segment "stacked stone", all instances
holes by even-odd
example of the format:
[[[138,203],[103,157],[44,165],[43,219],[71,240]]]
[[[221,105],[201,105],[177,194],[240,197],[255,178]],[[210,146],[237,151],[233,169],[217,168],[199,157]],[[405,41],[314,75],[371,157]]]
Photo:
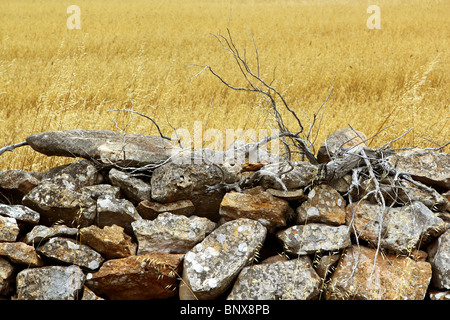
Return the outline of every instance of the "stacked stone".
[[[36,134],[27,138],[29,145],[37,151],[50,156],[70,156],[80,158],[70,164],[39,172],[12,170],[0,171],[0,298],[21,300],[98,299],[231,299],[448,299],[450,287],[450,155],[428,150],[416,150],[399,153],[388,159],[400,171],[409,173],[418,184],[409,184],[395,191],[388,182],[381,187],[387,210],[371,197],[372,181],[366,181],[349,197],[348,190],[353,178],[346,176],[326,184],[317,184],[318,167],[302,161],[292,163],[293,167],[280,177],[276,176],[275,156],[265,156],[266,161],[254,164],[197,162],[189,164],[175,161],[174,152],[181,151],[159,137],[138,135],[127,136],[105,131],[74,130]],[[354,144],[344,144],[350,132],[341,130],[331,136],[319,151],[318,159],[325,164],[339,148],[352,148]],[[241,183],[259,170],[261,179],[241,190]],[[359,143],[364,141],[363,133],[358,133]]]

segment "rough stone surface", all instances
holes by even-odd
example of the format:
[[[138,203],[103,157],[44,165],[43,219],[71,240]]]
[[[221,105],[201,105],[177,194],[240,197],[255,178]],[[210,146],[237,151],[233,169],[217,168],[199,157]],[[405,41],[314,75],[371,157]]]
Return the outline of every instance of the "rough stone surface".
[[[325,142],[319,149],[317,154],[317,158],[320,163],[325,163],[329,161],[337,151],[341,149],[350,148],[354,146],[359,145],[365,146],[365,143],[362,141],[368,140],[364,133],[357,131],[356,132],[349,128],[343,128],[337,130],[327,137]]]
[[[108,226],[101,228],[97,226],[93,225],[80,229],[79,233],[80,237],[80,242],[94,249],[107,259],[123,258],[136,254],[137,246],[132,240],[132,238],[124,232],[124,228],[116,225]]]
[[[138,300],[161,299],[175,296],[179,292],[176,290],[177,280],[177,274],[181,273],[181,269],[183,254],[171,254],[156,252],[143,255],[127,257],[127,258],[109,260],[103,264],[98,272],[86,274],[86,286],[90,288],[96,295],[113,300]]]
[[[436,290],[432,289],[429,293],[430,300],[445,300],[450,301],[450,292],[449,290],[445,291]]]
[[[355,204],[351,207],[347,207],[347,221],[352,221],[352,212],[356,209],[353,223],[360,238],[368,241],[376,245],[381,233],[381,243],[384,248],[400,253],[406,253],[419,246],[427,243],[430,239],[438,236],[444,232],[445,228],[445,224],[443,220],[436,216],[424,205],[420,202],[415,202],[411,205],[398,208],[389,208],[383,211],[381,206],[372,204],[366,201],[362,201],[359,205]],[[380,231],[380,220],[382,222]]]
[[[433,185],[446,190],[450,190],[450,154],[437,152],[431,150],[419,149],[406,151],[394,155],[388,158],[388,160],[393,167],[395,166],[398,171],[407,172],[415,179],[429,185]]]
[[[21,205],[6,205],[0,204],[0,216],[4,216],[13,218],[18,221],[26,223],[32,225],[36,225],[39,221],[40,217],[39,213],[25,206]]]
[[[35,248],[22,242],[4,242],[0,244],[0,256],[5,256],[9,258],[13,262],[17,264],[25,265],[29,267],[38,267],[43,265],[43,262],[36,252]]]
[[[195,216],[188,217],[176,215],[167,212],[161,214],[154,220],[145,220],[143,219],[132,222],[132,227],[135,235],[138,241],[138,255],[154,252],[179,253],[186,253],[205,238],[209,234],[214,230],[216,224],[208,219]]]
[[[303,255],[313,253],[317,251],[332,251],[342,249],[349,245],[348,227],[344,225],[342,226],[332,226],[316,223],[310,223],[312,224],[300,225],[296,225],[281,231],[277,232],[277,238],[283,245],[286,251],[293,254]]]
[[[286,214],[289,208],[289,203],[285,200],[274,197],[269,193],[264,191],[263,187],[256,187],[256,188],[245,190],[242,192],[230,192],[225,195],[221,203],[219,212],[224,221],[229,221],[241,218],[246,218],[256,220],[266,227],[270,233],[278,228],[286,226]]]
[[[429,261],[431,263],[433,272],[432,281],[433,285],[441,289],[450,289],[450,229],[449,229],[430,245],[428,249]]]
[[[225,223],[216,229],[201,242],[185,255],[183,267],[183,280],[180,286],[180,299],[185,300],[191,299],[207,300],[216,298],[226,291],[243,268],[252,261],[265,239],[267,232],[265,227],[257,221],[243,218]]]
[[[109,172],[109,179],[113,185],[119,187],[128,200],[136,204],[142,201],[147,200],[151,200],[151,189],[150,184],[145,182],[142,180],[132,176],[132,175],[118,170],[113,168]]]
[[[90,270],[94,270],[99,268],[105,259],[97,252],[88,246],[80,243],[72,239],[60,237],[55,237],[50,239],[44,244],[40,246],[36,249],[39,253],[47,257],[64,263],[77,265]]]
[[[78,233],[78,228],[71,228],[64,225],[56,225],[51,227],[47,227],[42,225],[38,225],[33,227],[33,228],[30,232],[26,234],[25,238],[23,240],[26,244],[33,245],[39,245],[49,238],[60,236],[65,237],[75,237]]]
[[[121,196],[121,192],[119,187],[114,186],[107,184],[97,184],[99,185],[87,186],[80,188],[80,192],[84,195],[85,195],[95,200],[102,196],[108,196],[110,197],[119,199]]]
[[[134,135],[125,135],[112,131],[76,129],[78,130],[56,131],[52,131],[34,134],[26,138],[26,142],[36,151],[51,156],[81,157],[87,159],[94,159],[102,162],[106,164],[114,163],[122,167],[130,166],[135,167],[158,163],[167,160],[170,156],[172,151],[178,149],[167,141],[158,136]]]
[[[31,191],[35,187],[42,181],[36,174],[18,169],[13,169],[15,170],[0,171],[0,193],[10,200],[14,204],[19,204],[24,195]],[[4,199],[0,199],[1,202]]]
[[[270,188],[265,191],[278,198],[280,198],[289,201],[302,200],[306,200],[307,196],[304,193],[303,189],[289,190],[288,191],[273,189]]]
[[[298,189],[309,185],[316,178],[318,171],[317,166],[313,165],[310,162],[302,161],[292,162],[294,168],[288,172],[283,174],[279,178],[278,174],[289,170],[291,167],[287,164],[282,165],[278,164],[269,164],[261,168],[259,171],[262,175],[260,182],[260,185],[266,189],[275,189],[287,191],[287,190]]]
[[[424,299],[427,289],[431,279],[431,265],[427,262],[419,261],[417,262],[407,257],[388,254],[383,256],[379,253],[376,260],[376,264],[374,264],[374,260],[376,249],[372,249],[362,246],[353,245],[352,248],[348,249],[339,263],[334,273],[330,286],[329,299],[383,300],[419,300]]]
[[[85,276],[80,268],[76,266],[70,266],[66,267],[62,266],[49,266],[40,268],[26,269],[18,273],[17,278],[17,300],[73,300],[77,299],[80,291],[82,290]]]
[[[195,208],[191,200],[181,200],[173,202],[167,203],[160,203],[152,201],[145,200],[145,201],[140,202],[136,208],[138,212],[142,218],[150,220],[154,220],[160,213],[167,212],[178,215],[191,216],[195,212]]]
[[[220,204],[226,191],[219,189],[209,189],[208,186],[213,186],[223,181],[222,171],[213,164],[196,164],[188,165],[173,163],[168,163],[155,169],[151,179],[151,185],[152,199],[158,202],[167,203],[182,200],[191,200],[195,207],[195,215],[208,218],[211,220],[216,221],[220,218],[219,213]],[[237,177],[222,167],[224,175],[224,182],[229,183],[237,182]]]
[[[308,198],[301,206],[297,208],[297,217],[296,224],[314,223],[312,222],[323,223],[333,225],[341,225],[345,224],[345,218],[346,214],[345,209],[346,203],[342,196],[334,189],[327,185],[320,185],[313,188],[308,194]]]
[[[89,225],[93,223],[96,215],[96,201],[85,195],[74,190],[73,186],[69,186],[53,182],[44,182],[35,188],[24,197],[22,202],[26,206],[36,211],[40,214],[40,223],[47,226],[50,226],[55,223],[63,223],[71,227],[77,227],[78,225],[85,226]]]
[[[319,292],[320,281],[319,277],[312,267],[310,259],[306,255],[297,259],[288,261],[284,261],[245,267],[240,273],[230,293],[227,298],[229,300],[311,300],[318,296]]]
[[[340,257],[340,254],[331,254],[327,255],[324,255],[318,259],[318,260],[315,266],[315,269],[317,273],[321,279],[325,279],[327,277],[331,274],[332,274],[334,265],[337,263]]]
[[[133,230],[132,231],[131,223],[136,220],[142,219],[135,208],[131,202],[125,199],[116,199],[109,197],[105,196],[97,199],[97,225],[100,227],[116,225],[123,227],[127,234],[132,234]]]
[[[16,219],[9,217],[0,216],[0,242],[9,241],[16,241],[17,238],[19,234],[20,230],[18,225]]]
[[[0,295],[7,295],[11,293],[13,291],[14,287],[14,280],[15,271],[14,266],[6,259],[0,257]]]

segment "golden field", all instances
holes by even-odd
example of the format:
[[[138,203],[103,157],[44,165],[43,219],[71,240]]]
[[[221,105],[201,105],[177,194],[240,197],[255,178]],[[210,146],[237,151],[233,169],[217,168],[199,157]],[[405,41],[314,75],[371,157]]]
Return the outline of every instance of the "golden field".
[[[316,143],[321,143],[326,135],[339,128],[351,126],[370,136],[387,127],[369,145],[377,147],[397,137],[413,126],[414,130],[392,146],[397,147],[436,147],[449,141],[450,81],[449,50],[450,46],[449,1],[352,1],[212,0],[191,1],[175,0],[88,0],[64,1],[0,0],[0,147],[23,141],[27,135],[43,131],[81,128],[90,129],[124,130],[128,133],[158,134],[150,120],[128,113],[108,110],[127,108],[146,114],[157,121],[166,135],[172,135],[172,127],[193,130],[195,121],[202,121],[203,128],[232,129],[269,128],[272,124],[268,115],[260,106],[258,96],[230,90],[208,71],[200,72],[207,64],[230,83],[237,86],[246,86],[245,81],[232,58],[211,34],[226,34],[229,29],[240,52],[245,52],[251,67],[256,69],[256,58],[251,33],[258,49],[262,77],[270,82],[275,74],[276,80],[273,84],[282,94],[308,127],[308,120],[325,100],[331,90],[335,73],[334,89],[328,101]],[[46,158],[26,147],[0,155],[0,169],[41,170],[62,163],[68,159]],[[66,23],[68,18],[67,7],[74,3],[81,8],[81,29],[69,30]],[[366,22],[370,15],[366,9],[372,3],[381,8],[381,29],[367,29]],[[296,132],[295,122],[291,121],[291,130]]]

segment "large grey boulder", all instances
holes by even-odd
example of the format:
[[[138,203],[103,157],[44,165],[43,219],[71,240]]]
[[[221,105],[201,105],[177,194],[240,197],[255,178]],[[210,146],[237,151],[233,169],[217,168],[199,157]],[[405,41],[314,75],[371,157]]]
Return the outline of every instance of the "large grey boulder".
[[[113,185],[120,188],[122,192],[126,197],[127,199],[136,204],[142,201],[148,200],[147,201],[151,200],[151,189],[150,184],[145,182],[142,180],[132,176],[131,174],[112,168],[109,172],[109,178],[112,184]]]
[[[76,300],[83,287],[85,276],[81,269],[77,266],[70,266],[66,267],[62,266],[50,266],[40,268],[26,269],[18,273],[17,278],[17,300]]]
[[[261,175],[260,185],[266,189],[273,188],[273,189],[284,190],[299,189],[311,184],[314,179],[316,179],[318,171],[318,167],[306,161],[299,161],[295,162],[292,162],[293,168],[288,163],[276,164],[267,164],[258,171]]]
[[[442,289],[450,289],[450,229],[449,229],[432,243],[428,248],[429,262],[431,263],[433,272],[432,277],[432,282],[435,287]]]
[[[97,225],[100,227],[110,226],[115,225],[123,227],[127,234],[133,234],[131,223],[136,220],[143,219],[138,213],[136,209],[131,202],[125,199],[117,199],[107,196],[103,196],[97,199]]]
[[[226,191],[217,186],[222,183],[234,183],[239,179],[235,173],[230,171],[225,167],[217,167],[216,165],[204,163],[190,165],[174,163],[171,162],[159,167],[154,170],[151,180],[151,194],[154,201],[165,203],[174,202],[180,200],[191,200],[195,208],[195,215],[208,218],[214,221],[218,221],[220,204]]]
[[[422,182],[428,185],[435,186],[446,190],[450,189],[450,154],[431,150],[421,149],[415,149],[398,153],[389,157],[388,160],[392,167],[401,172],[405,172],[410,174],[412,178]]]
[[[138,241],[138,255],[153,252],[182,253],[186,253],[205,238],[210,233],[214,230],[216,224],[208,219],[195,216],[188,217],[172,214],[167,212],[160,214],[155,220],[147,220],[141,219],[131,223],[135,235]]]
[[[245,267],[240,273],[230,293],[227,298],[229,300],[311,300],[318,296],[320,284],[320,278],[314,270],[308,256],[302,256],[297,259],[286,261],[282,261]]]
[[[63,236],[61,237],[75,238],[78,233],[78,229],[65,226],[66,225],[56,225],[49,227],[42,225],[37,225],[29,232],[28,232],[23,240],[26,244],[39,246],[42,243],[50,238],[54,237],[58,237]]]
[[[8,205],[0,204],[0,216],[4,216],[13,218],[20,222],[22,222],[31,225],[36,225],[39,221],[40,217],[39,213],[29,208],[22,205]]]
[[[348,233],[348,226],[333,226],[317,223],[311,223],[304,225],[296,225],[281,231],[277,232],[277,238],[283,245],[286,251],[293,254],[304,255],[313,253],[317,251],[333,251],[342,249],[350,245],[350,239]]]
[[[243,218],[225,223],[216,229],[186,254],[184,258],[182,282],[180,286],[180,299],[185,300],[199,299],[200,300],[208,300],[215,299],[227,290],[242,269],[254,260],[255,256],[265,239],[267,232],[266,228],[260,223],[254,220]]]
[[[20,231],[20,229],[15,218],[0,216],[0,242],[12,241],[16,241]]]
[[[325,142],[321,146],[318,151],[317,156],[319,163],[326,163],[332,159],[335,154],[341,150],[345,149],[349,149],[355,146],[366,146],[364,141],[368,139],[363,132],[355,131],[350,128],[342,128],[335,131],[326,138]]]
[[[105,259],[97,252],[88,246],[71,239],[60,237],[53,237],[44,244],[40,246],[36,249],[37,252],[51,259],[67,264],[74,264],[86,269],[93,270],[98,269]]]
[[[168,159],[176,148],[166,140],[158,136],[137,135],[126,135],[112,131],[76,129],[78,130],[56,131],[51,131],[34,134],[27,137],[26,142],[35,150],[46,155],[53,156],[80,157],[87,159],[93,159],[101,162],[104,164],[109,164],[113,163],[123,167],[131,166],[138,167],[162,162]]]
[[[376,246],[381,239],[381,246],[386,249],[399,253],[406,253],[412,250],[430,242],[444,232],[445,228],[445,222],[438,217],[421,202],[414,202],[410,205],[402,207],[387,208],[383,211],[382,206],[365,201],[360,203],[347,207],[347,221],[353,221],[353,225],[359,237],[364,240],[369,241]]]

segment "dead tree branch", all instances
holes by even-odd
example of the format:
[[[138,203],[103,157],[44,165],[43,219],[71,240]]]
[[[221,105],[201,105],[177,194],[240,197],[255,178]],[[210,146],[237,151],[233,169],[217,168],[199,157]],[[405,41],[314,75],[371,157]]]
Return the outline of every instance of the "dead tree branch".
[[[29,144],[25,141],[20,143],[9,145],[7,145],[1,148],[0,149],[0,154],[1,156],[4,152],[8,151],[12,152],[17,148],[28,145]]]

